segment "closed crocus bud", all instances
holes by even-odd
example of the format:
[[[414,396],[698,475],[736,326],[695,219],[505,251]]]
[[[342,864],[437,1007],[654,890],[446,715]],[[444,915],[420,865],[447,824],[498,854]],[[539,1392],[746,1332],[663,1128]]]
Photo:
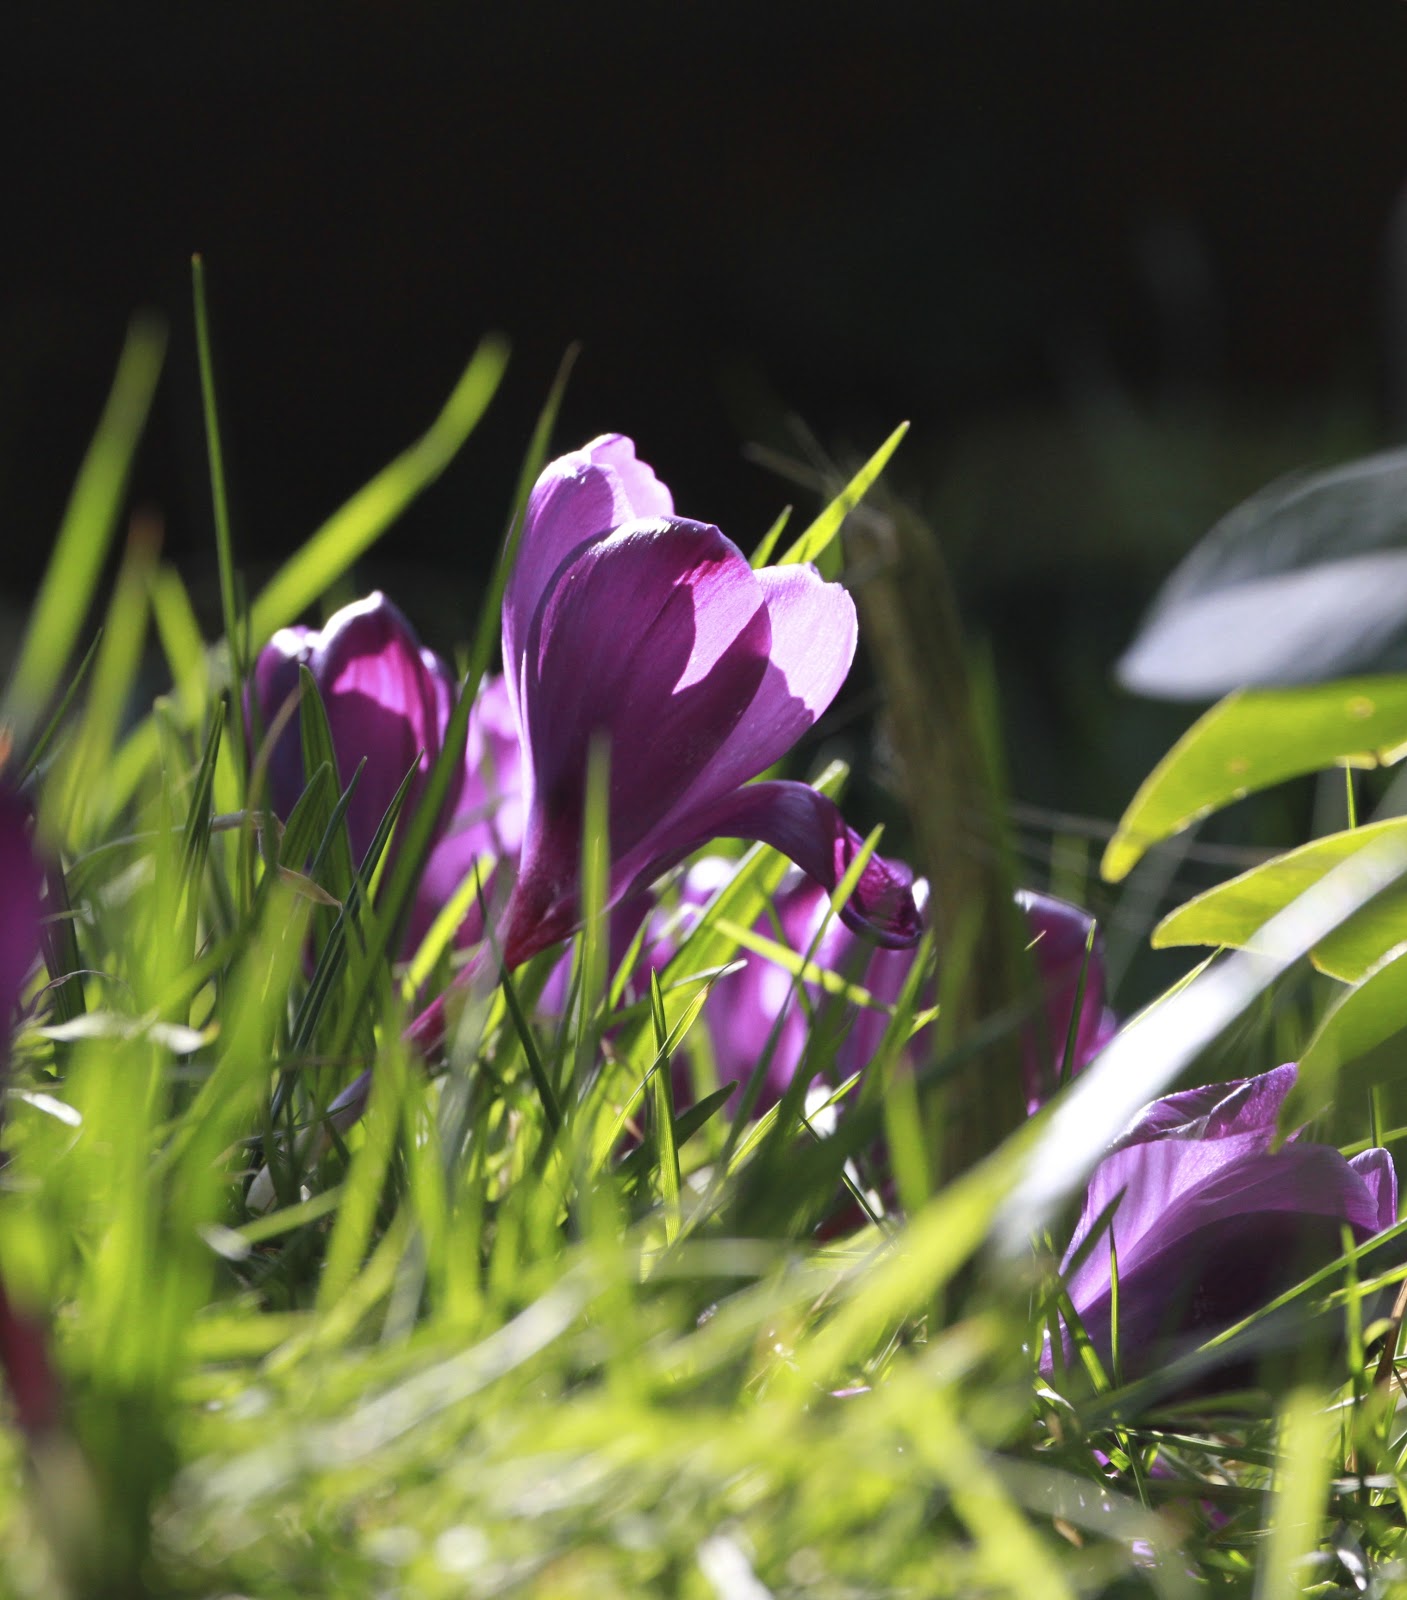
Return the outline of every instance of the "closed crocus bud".
[[[1397,1185],[1389,1153],[1373,1148],[1349,1160],[1329,1146],[1292,1141],[1272,1151],[1279,1111],[1295,1080],[1296,1067],[1287,1064],[1259,1077],[1180,1092],[1155,1102],[1142,1111],[1093,1173],[1065,1262],[1089,1242],[1089,1251],[1067,1279],[1070,1298],[1095,1349],[1106,1364],[1110,1360],[1112,1281],[1108,1232],[1089,1240],[1094,1224],[1109,1210],[1118,1272],[1118,1341],[1123,1375],[1134,1378],[1247,1317],[1341,1253],[1341,1229],[1346,1224],[1360,1245],[1396,1222]],[[1051,1370],[1049,1347],[1042,1364]]]
[[[830,800],[803,783],[749,780],[781,758],[829,705],[848,672],[857,639],[854,606],[845,590],[802,564],[756,571],[718,528],[674,516],[671,496],[625,438],[610,435],[548,465],[533,489],[503,614],[503,650],[509,695],[524,755],[525,822],[519,877],[505,911],[501,944],[511,966],[571,933],[579,921],[580,846],[588,756],[598,739],[609,749],[610,902],[616,902],[713,838],[732,837],[768,841],[828,888],[837,885],[862,844]],[[917,940],[920,925],[905,873],[872,856],[845,911],[846,921],[883,943],[904,946]]]
[[[308,668],[323,700],[337,761],[339,789],[348,783],[363,757],[366,763],[346,815],[353,856],[359,860],[368,849],[385,812],[407,772],[416,767],[403,816],[414,810],[440,748],[455,692],[454,679],[439,658],[423,647],[400,610],[379,591],[338,611],[320,631],[299,627],[279,630],[257,658],[252,683],[264,724],[268,728],[284,703],[298,692],[300,664]],[[286,818],[304,787],[299,724],[296,714],[275,742],[269,756],[270,799],[276,814]],[[458,775],[447,804],[451,810],[457,805],[463,777]]]

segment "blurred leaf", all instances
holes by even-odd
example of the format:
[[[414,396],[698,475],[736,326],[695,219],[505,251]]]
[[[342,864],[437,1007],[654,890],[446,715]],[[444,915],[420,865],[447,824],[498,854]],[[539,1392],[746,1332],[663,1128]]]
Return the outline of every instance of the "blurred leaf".
[[[155,319],[141,318],[130,327],[109,398],[75,484],[0,713],[0,722],[10,727],[21,741],[57,686],[88,611],[120,513],[132,463],[161,368],[166,342],[165,326]]]
[[[1383,651],[1403,630],[1407,599],[1407,450],[1395,450],[1314,474],[1296,474],[1273,483],[1221,519],[1167,581],[1116,673],[1122,685],[1138,693],[1175,699],[1207,699],[1246,686],[1313,682],[1383,662]]]
[[[1107,881],[1120,881],[1151,846],[1230,802],[1274,784],[1342,762],[1354,765],[1392,764],[1407,752],[1407,677],[1351,679],[1303,689],[1241,691],[1230,695],[1200,718],[1157,765],[1134,796],[1106,850],[1100,870]]]
[[[1198,944],[1242,949],[1253,943],[1257,930],[1340,864],[1381,839],[1407,841],[1407,817],[1333,834],[1280,856],[1202,894],[1166,916],[1151,937],[1155,949]],[[1380,896],[1351,915],[1310,952],[1318,968],[1346,982],[1357,982],[1385,953],[1400,942],[1407,923],[1407,887],[1400,886]]]

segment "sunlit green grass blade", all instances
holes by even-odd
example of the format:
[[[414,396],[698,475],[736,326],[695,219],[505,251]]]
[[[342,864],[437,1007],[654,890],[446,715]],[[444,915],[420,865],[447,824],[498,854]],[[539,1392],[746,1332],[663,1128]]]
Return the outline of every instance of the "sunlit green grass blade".
[[[1338,1423],[1321,1395],[1310,1389],[1298,1388],[1286,1395],[1280,1408],[1278,1433],[1279,1461],[1276,1475],[1274,1511],[1269,1522],[1269,1541],[1256,1573],[1255,1600],[1282,1600],[1286,1596],[1309,1591],[1314,1580],[1310,1571],[1301,1566],[1302,1559],[1319,1546],[1331,1469],[1331,1447]]]
[[[841,491],[786,551],[780,559],[778,565],[817,561],[836,537],[845,521],[877,479],[909,429],[909,423],[899,425]]]
[[[760,569],[768,563],[790,520],[793,508],[785,507],[762,538],[750,559],[750,563],[754,569]]]
[[[545,463],[551,437],[576,351],[568,350],[539,418],[521,469],[503,550],[487,593],[472,644],[468,668],[443,736],[441,750],[427,778],[420,802],[403,831],[395,866],[379,897],[377,918],[368,933],[368,961],[378,961],[399,944],[411,907],[413,893],[428,854],[453,781],[462,763],[473,702],[500,635],[502,601],[524,523],[529,494]],[[503,357],[499,352],[492,382],[497,383]]]
[[[667,1057],[652,1075],[653,1107],[653,1126],[660,1199],[663,1209],[666,1244],[672,1244],[678,1236],[680,1223],[681,1182],[671,1075]],[[657,973],[650,973],[652,1015],[657,1048],[663,1056],[666,1050],[669,1032]]]
[[[105,780],[116,739],[136,683],[148,622],[149,576],[156,560],[156,530],[140,523],[134,527],[109,606],[83,716],[51,774],[40,816],[40,827],[76,845],[91,842],[108,798]]]
[[[1231,801],[1301,774],[1318,771],[1339,762],[1368,766],[1397,761],[1407,749],[1407,677],[1358,678],[1300,688],[1237,691],[1202,716],[1154,769],[1135,794],[1105,852],[1100,871],[1107,880],[1120,881],[1150,847]]]
[[[131,466],[161,368],[166,342],[165,326],[152,318],[137,319],[129,330],[108,401],[74,487],[0,713],[0,719],[22,746],[59,683],[86,617],[110,542],[119,520]]]
[[[25,759],[14,776],[15,787],[22,787],[38,769],[48,753],[55,738],[64,727],[79,693],[97,656],[103,634],[99,629],[76,669],[51,717],[32,742]]]
[[[203,260],[197,253],[192,259],[192,280],[195,328],[221,598],[222,617],[231,663],[232,708],[231,717],[234,738],[231,752],[235,771],[240,784],[239,805],[248,802],[244,782],[247,775],[244,686],[248,673],[247,645],[236,590],[234,555],[216,397]]]
[[[250,610],[249,633],[251,645],[257,649],[280,627],[294,620],[342,576],[395,521],[409,504],[443,472],[477,425],[497,389],[507,363],[507,344],[497,338],[484,340],[427,433],[386,467],[337,511],[275,575],[257,597]]]

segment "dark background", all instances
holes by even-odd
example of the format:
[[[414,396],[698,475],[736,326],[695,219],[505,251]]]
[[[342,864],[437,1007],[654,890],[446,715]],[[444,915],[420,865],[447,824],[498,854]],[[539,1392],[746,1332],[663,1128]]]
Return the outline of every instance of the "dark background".
[[[749,547],[796,490],[743,452],[750,441],[800,451],[793,417],[841,459],[914,420],[890,481],[944,536],[974,636],[991,642],[1019,800],[1108,819],[1189,714],[1117,696],[1107,674],[1159,578],[1219,513],[1281,470],[1350,455],[1395,437],[1402,418],[1404,273],[1391,240],[1407,165],[1407,8],[1398,2],[1138,5],[977,0],[919,5],[754,4],[41,7],[4,25],[0,64],[0,519],[5,604],[22,607],[39,573],[133,309],[155,306],[170,319],[172,346],[134,490],[163,513],[168,551],[214,620],[213,550],[189,306],[189,254],[206,255],[239,558],[253,572],[267,569],[429,421],[482,333],[502,329],[515,344],[508,380],[480,433],[358,576],[388,585],[436,644],[464,638],[530,428],[567,342],[584,344],[557,437],[567,447],[607,428],[631,432],[687,513],[714,521]],[[1063,849],[1058,822],[1031,824],[1032,856]],[[1079,875],[1079,845],[1057,870]]]

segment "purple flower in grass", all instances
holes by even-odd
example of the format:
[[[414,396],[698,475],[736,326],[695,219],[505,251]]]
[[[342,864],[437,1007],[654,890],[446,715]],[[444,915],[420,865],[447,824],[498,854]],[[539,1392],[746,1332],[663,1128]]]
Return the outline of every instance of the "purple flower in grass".
[[[1054,1091],[1083,971],[1085,983],[1071,1066],[1080,1072],[1113,1034],[1116,1019],[1106,1005],[1102,941],[1091,937],[1094,921],[1076,905],[1025,889],[1016,896],[1027,923],[1043,1008],[1022,1035],[1027,1091],[1033,1109]],[[832,1076],[837,1083],[864,1069],[877,1051],[889,1020],[886,1009],[897,1001],[909,976],[914,951],[878,948],[829,915],[829,894],[799,872],[782,885],[770,914],[759,919],[755,931],[803,956],[815,946],[813,963],[854,983],[878,1004],[853,1007],[834,1058]],[[780,1029],[757,1104],[759,1113],[780,1100],[802,1060],[810,1025],[788,969],[762,954],[743,951],[744,970],[720,980],[703,1012],[720,1081],[746,1082],[780,1018]],[[680,885],[681,914],[694,917],[727,879],[734,864],[708,856],[691,866]],[[928,885],[921,878],[913,883],[914,904],[925,914]],[[667,938],[655,945],[654,964],[661,967],[674,951]],[[817,985],[801,985],[813,1006],[825,999]],[[930,990],[919,997],[919,1007],[932,1005],[937,997]],[[928,1034],[923,1029],[909,1048],[922,1050]]]
[[[1135,1120],[1094,1171],[1065,1261],[1070,1262],[1109,1208],[1118,1269],[1119,1349],[1124,1377],[1135,1377],[1243,1319],[1341,1253],[1341,1228],[1346,1223],[1359,1244],[1394,1224],[1397,1210],[1396,1176],[1388,1152],[1375,1148],[1348,1160],[1332,1147],[1292,1140],[1272,1151],[1277,1118],[1298,1070],[1290,1064],[1258,1077],[1183,1091],[1151,1103]],[[1111,1358],[1112,1277],[1108,1231],[1103,1232],[1068,1278],[1068,1293],[1095,1350],[1106,1364]],[[1049,1347],[1042,1364],[1051,1370]]]
[[[502,618],[505,676],[523,751],[524,833],[518,880],[506,906],[500,938],[506,962],[513,966],[571,933],[579,922],[578,890],[586,766],[593,741],[604,740],[609,752],[610,900],[614,904],[716,836],[763,840],[782,850],[817,881],[833,889],[862,844],[829,799],[802,783],[750,780],[782,758],[830,704],[848,671],[856,644],[855,610],[847,592],[806,565],[753,571],[740,551],[714,526],[674,517],[671,496],[622,436],[608,436],[549,464],[533,489]],[[846,921],[881,943],[903,946],[918,939],[919,924],[906,873],[872,856],[845,913]]]
[[[323,700],[338,766],[337,784],[344,787],[364,758],[366,763],[346,815],[353,857],[360,862],[405,774],[415,768],[403,815],[407,816],[421,800],[431,767],[441,751],[457,687],[449,668],[432,652],[423,648],[406,618],[383,594],[377,592],[338,611],[320,631],[299,627],[281,629],[258,656],[252,689],[266,729],[299,688],[299,665],[307,665]],[[484,681],[470,718],[464,763],[454,776],[439,833],[419,886],[407,940],[410,950],[417,945],[437,913],[484,854],[515,856],[521,838],[520,755],[503,680]],[[268,779],[273,811],[286,819],[304,788],[299,717],[291,718],[269,750]],[[473,910],[467,922],[481,933]]]

